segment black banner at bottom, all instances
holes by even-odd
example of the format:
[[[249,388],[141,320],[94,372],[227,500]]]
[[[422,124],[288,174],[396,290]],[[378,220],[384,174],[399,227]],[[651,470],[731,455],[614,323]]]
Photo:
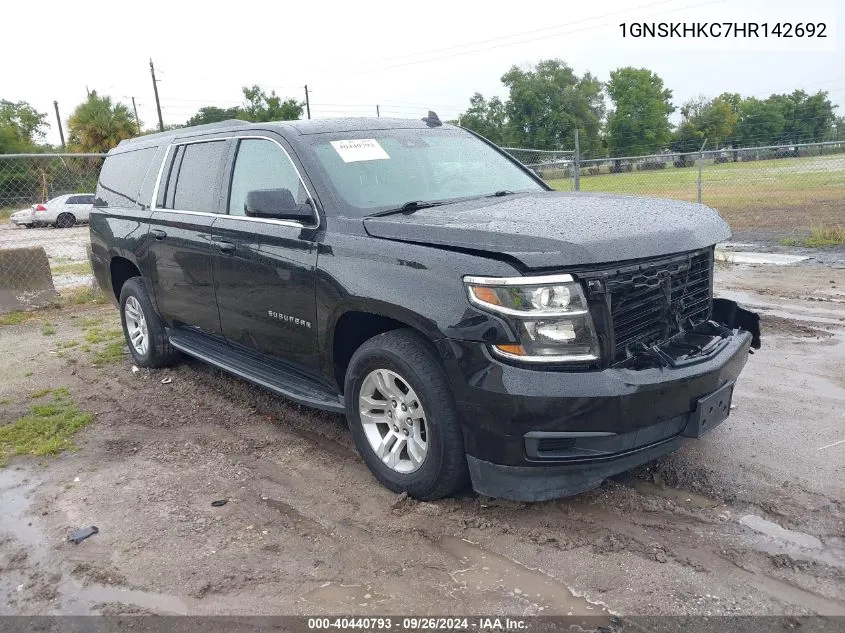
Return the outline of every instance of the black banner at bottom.
[[[374,632],[450,631],[536,633],[552,632],[655,633],[845,633],[845,616],[657,616],[651,617],[629,616],[603,616],[577,617],[490,615],[452,616],[186,616],[126,615],[122,616],[0,616],[0,633],[112,633],[128,631],[135,633],[247,633],[343,631]]]

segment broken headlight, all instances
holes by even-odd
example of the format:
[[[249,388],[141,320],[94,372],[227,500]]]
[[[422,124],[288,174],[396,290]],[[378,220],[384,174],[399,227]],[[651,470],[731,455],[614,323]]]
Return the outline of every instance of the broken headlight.
[[[517,336],[519,344],[492,345],[495,353],[504,357],[527,362],[592,362],[599,358],[599,347],[594,325],[580,284],[570,274],[532,277],[494,278],[466,276],[464,280],[470,302],[482,309],[497,313],[509,322]]]

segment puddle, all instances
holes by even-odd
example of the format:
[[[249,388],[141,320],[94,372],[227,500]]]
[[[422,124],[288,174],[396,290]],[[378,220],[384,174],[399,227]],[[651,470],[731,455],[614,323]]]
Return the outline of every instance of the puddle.
[[[737,249],[735,248],[753,249],[762,247],[763,245],[758,243],[744,242],[724,242],[717,245],[717,249]]]
[[[44,546],[45,539],[38,529],[30,525],[31,521],[25,516],[30,503],[28,496],[37,485],[36,481],[29,479],[28,474],[22,469],[7,468],[0,469],[0,506],[2,510],[0,514],[0,533],[11,535],[26,547],[28,551],[35,550]]]
[[[625,482],[641,494],[648,495],[652,495],[676,501],[680,506],[702,509],[712,509],[722,505],[721,501],[714,500],[699,494],[692,492],[670,487],[661,487],[655,484],[641,480],[634,480]]]
[[[523,598],[539,608],[540,612],[545,615],[598,616],[605,615],[609,616],[609,612],[600,604],[595,604],[575,595],[566,585],[540,570],[532,569],[518,562],[497,554],[487,551],[468,541],[454,537],[443,537],[438,543],[441,548],[461,561],[462,568],[450,573],[456,582],[465,586],[468,591],[503,591]]]
[[[804,256],[772,253],[764,253],[741,251],[733,251],[728,252],[724,250],[718,249],[715,252],[715,259],[718,261],[740,264],[786,265],[793,264],[810,259],[808,256]]]
[[[768,554],[787,554],[796,559],[810,560],[845,569],[845,541],[834,539],[827,545],[816,537],[805,533],[790,530],[756,515],[749,514],[740,518],[738,522],[767,538],[759,543],[757,547]]]
[[[320,605],[341,605],[365,607],[389,600],[391,596],[376,593],[369,584],[357,585],[346,585],[329,582],[308,592],[301,597],[305,600]]]
[[[47,556],[51,548],[50,541],[28,512],[31,501],[30,496],[39,483],[32,473],[23,468],[6,467],[0,470],[0,535],[10,536],[27,550],[27,566],[14,574],[19,578],[12,578],[12,574],[0,574],[0,593],[17,593],[18,585],[30,578],[46,575],[45,571],[59,572],[61,578],[55,584],[56,597],[49,610],[54,614],[71,615],[96,615],[93,605],[100,603],[119,603],[133,605],[160,613],[177,614],[189,614],[189,607],[179,598],[164,594],[96,584],[82,585],[53,560],[49,560]]]

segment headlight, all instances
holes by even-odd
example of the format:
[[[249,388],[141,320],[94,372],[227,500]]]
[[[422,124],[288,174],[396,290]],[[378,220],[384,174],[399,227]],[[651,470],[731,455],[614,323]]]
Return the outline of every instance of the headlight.
[[[593,322],[580,284],[569,275],[551,275],[549,276],[504,278],[463,277],[470,302],[482,309],[500,314],[509,322],[519,340],[519,344],[492,345],[493,350],[501,356],[527,362],[590,362],[599,359],[599,346]]]

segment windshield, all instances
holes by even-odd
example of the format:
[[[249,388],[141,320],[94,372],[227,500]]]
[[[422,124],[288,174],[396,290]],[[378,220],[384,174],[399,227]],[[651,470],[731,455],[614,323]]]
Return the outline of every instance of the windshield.
[[[542,191],[543,187],[517,166],[490,146],[466,132],[455,128],[374,130],[321,135],[309,139],[316,158],[347,215],[361,216],[399,207],[409,202],[438,202],[491,195],[497,192]]]

